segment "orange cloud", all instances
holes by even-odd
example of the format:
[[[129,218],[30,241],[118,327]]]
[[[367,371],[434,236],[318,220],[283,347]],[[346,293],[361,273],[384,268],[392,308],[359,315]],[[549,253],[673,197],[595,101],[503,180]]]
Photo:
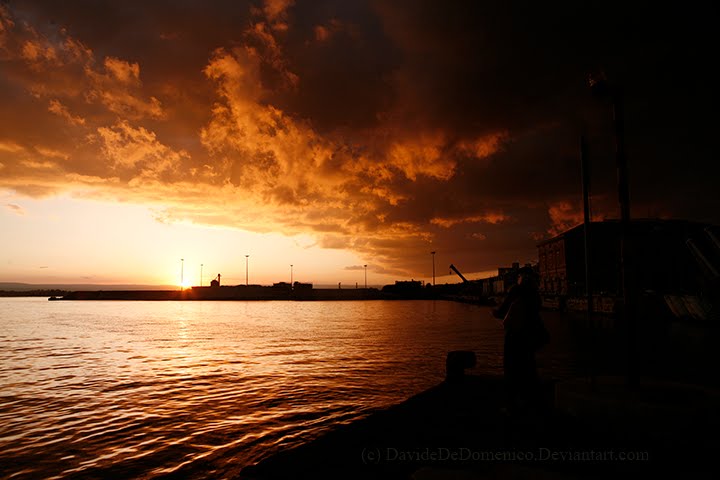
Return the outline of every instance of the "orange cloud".
[[[322,42],[326,41],[330,38],[331,34],[328,28],[324,26],[320,25],[318,25],[314,27],[315,38],[317,41]]]
[[[0,5],[0,48],[4,48],[10,31],[14,28],[14,24],[7,9],[4,5]]]
[[[43,156],[50,158],[63,159],[67,160],[69,158],[68,154],[62,151],[54,149],[35,145],[34,149]]]
[[[572,203],[565,201],[561,201],[550,205],[548,209],[548,213],[551,221],[551,225],[548,233],[552,235],[557,235],[583,222],[583,213],[580,205],[573,205]]]
[[[62,64],[59,59],[55,47],[46,42],[27,40],[22,47],[21,56],[30,63],[37,65],[43,64],[49,66]]]
[[[68,108],[59,101],[55,99],[52,99],[49,104],[48,111],[65,119],[72,125],[76,126],[85,124],[86,120],[80,116],[76,116],[72,115]]]
[[[101,149],[107,159],[111,161],[113,168],[133,171],[135,175],[155,177],[169,170],[175,169],[188,156],[187,152],[174,150],[158,141],[154,133],[142,127],[133,127],[126,121],[122,121],[110,127],[101,127],[97,129]]]
[[[411,140],[391,144],[388,153],[388,162],[397,167],[411,180],[415,181],[420,174],[442,180],[447,180],[453,176],[456,164],[453,158],[444,154],[445,139],[442,133],[421,135]]]
[[[64,29],[47,36],[35,29],[33,25],[26,22],[17,23],[12,19],[9,11],[4,7],[0,5],[0,49],[3,53],[2,59],[13,61],[20,60],[33,71],[38,72],[52,69],[54,74],[58,74],[58,69],[66,68],[70,65],[87,62],[91,56],[91,52],[80,42],[68,36]]]
[[[35,96],[41,98],[51,97],[49,111],[64,118],[74,125],[83,125],[85,118],[71,114],[64,99],[84,98],[87,103],[101,103],[112,113],[135,119],[146,117],[159,119],[165,115],[161,103],[155,96],[143,96],[139,64],[114,57],[106,57],[103,62],[103,70],[98,70],[93,52],[81,42],[71,36],[63,29],[44,34],[26,22],[17,24],[10,19],[8,11],[4,7],[0,14],[2,48],[6,58],[11,62],[8,67],[14,69],[14,78]]]
[[[138,63],[132,63],[112,57],[106,57],[104,63],[105,68],[108,73],[118,81],[123,84],[136,85],[140,85],[140,69]]]
[[[288,27],[286,22],[287,16],[287,9],[295,3],[294,0],[264,0],[263,11],[268,21],[272,24],[274,29],[279,30],[286,30]]]
[[[506,131],[492,134],[479,137],[472,140],[466,140],[459,142],[457,147],[460,152],[479,159],[484,159],[498,152],[501,148],[503,142],[509,139],[509,133]]]
[[[509,217],[501,213],[487,213],[487,214],[467,216],[468,217],[452,218],[444,218],[436,217],[431,219],[429,223],[446,228],[450,228],[459,223],[480,223],[497,224],[508,221]]]
[[[344,26],[342,22],[337,19],[333,18],[328,23],[324,24],[317,25],[313,28],[314,36],[315,40],[321,43],[329,41],[332,37],[342,30],[343,30]]]
[[[330,196],[328,189],[339,186],[330,177],[322,176],[322,166],[333,156],[334,147],[331,142],[319,136],[304,122],[292,119],[281,110],[262,101],[266,94],[260,76],[260,58],[253,49],[236,49],[231,52],[218,50],[205,70],[206,75],[216,83],[222,102],[215,103],[210,123],[201,130],[201,142],[213,156],[223,160],[214,164],[214,171],[233,183],[249,189],[265,199],[283,202],[289,198],[301,203]]]
[[[140,79],[140,66],[136,63],[132,63],[112,57],[107,57],[104,61],[105,73],[100,73],[89,66],[85,68],[85,73],[91,84],[91,89],[86,95],[86,99],[90,102],[98,101],[107,107],[110,111],[121,115],[126,118],[137,119],[145,117],[158,118],[163,118],[165,114],[160,101],[152,95],[147,99],[142,98],[142,83]]]
[[[0,152],[16,153],[24,151],[24,147],[12,141],[0,141]]]
[[[23,160],[21,163],[22,165],[31,169],[54,169],[58,167],[57,163],[50,161],[41,161],[27,160]]]

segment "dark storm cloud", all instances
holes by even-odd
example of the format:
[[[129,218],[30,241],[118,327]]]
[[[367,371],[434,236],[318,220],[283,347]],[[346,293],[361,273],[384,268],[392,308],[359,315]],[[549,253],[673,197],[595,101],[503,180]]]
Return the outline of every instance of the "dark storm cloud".
[[[669,215],[717,222],[720,207],[714,184],[719,173],[713,144],[715,107],[712,68],[711,15],[700,7],[666,10],[651,4],[629,7],[623,2],[563,2],[395,1],[162,1],[150,2],[6,2],[1,12],[0,59],[3,63],[0,170],[3,185],[34,195],[81,187],[112,198],[120,196],[165,205],[167,218],[236,226],[260,231],[315,232],[322,246],[354,249],[377,259],[375,269],[411,274],[424,270],[428,251],[444,252],[466,272],[486,270],[498,264],[532,259],[536,240],[572,225],[580,219],[579,135],[588,137],[592,164],[594,212],[598,218],[616,215],[612,119],[609,104],[591,96],[586,82],[588,72],[602,71],[625,91],[627,147],[635,214]]]

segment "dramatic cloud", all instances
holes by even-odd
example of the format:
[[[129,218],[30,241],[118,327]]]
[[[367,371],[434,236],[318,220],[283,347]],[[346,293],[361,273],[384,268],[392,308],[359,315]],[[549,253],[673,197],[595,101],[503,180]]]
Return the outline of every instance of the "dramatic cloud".
[[[142,99],[139,65],[111,57],[105,57],[104,62],[104,72],[100,73],[88,68],[85,72],[92,86],[86,95],[88,102],[98,101],[107,107],[111,112],[121,115],[126,118],[131,118],[135,119],[147,116],[155,118],[162,118],[164,114],[159,100],[151,95],[148,99]]]
[[[48,111],[57,115],[63,118],[68,121],[71,125],[75,126],[84,125],[85,123],[85,119],[71,114],[68,108],[59,101],[55,99],[52,99],[49,104]]]
[[[551,221],[551,228],[549,233],[553,235],[557,235],[570,228],[577,225],[583,221],[583,213],[578,204],[572,204],[568,202],[561,201],[549,207],[549,214]]]
[[[161,222],[188,221],[265,232],[310,233],[321,247],[351,249],[372,260],[374,271],[416,276],[426,269],[428,251],[445,252],[464,272],[487,270],[504,263],[534,260],[535,242],[577,224],[582,218],[579,178],[579,136],[585,135],[590,146],[594,218],[615,217],[614,142],[610,105],[592,97],[585,83],[588,70],[601,69],[625,88],[627,149],[635,214],[653,213],[717,222],[718,202],[713,181],[718,175],[707,117],[714,115],[706,100],[714,93],[707,58],[711,17],[680,12],[652,21],[610,4],[539,4],[521,9],[506,2],[346,1],[182,2],[150,2],[20,2],[0,5],[0,187],[34,197],[67,191],[78,197],[114,199],[151,205]]]
[[[176,168],[180,163],[183,156],[188,156],[184,151],[176,152],[157,141],[155,134],[141,127],[135,129],[125,121],[123,121],[111,127],[101,127],[97,130],[103,154],[110,162],[115,170],[130,169],[138,176],[156,176],[168,170]]]

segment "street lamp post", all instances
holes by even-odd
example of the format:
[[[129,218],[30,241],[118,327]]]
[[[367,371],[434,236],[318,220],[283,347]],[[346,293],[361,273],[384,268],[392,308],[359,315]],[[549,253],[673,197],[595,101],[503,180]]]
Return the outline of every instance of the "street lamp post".
[[[292,290],[293,282],[293,264],[290,264],[290,284]]]
[[[367,289],[367,264],[364,265],[365,282],[365,289]]]
[[[181,258],[181,276],[180,289],[182,290],[184,287],[184,259]]]
[[[432,259],[432,285],[435,286],[435,251],[431,251]]]
[[[202,288],[203,276],[203,264],[201,264],[200,269],[200,285]]]
[[[246,259],[246,286],[250,285],[249,284],[248,279],[248,259],[249,255],[245,255]]]

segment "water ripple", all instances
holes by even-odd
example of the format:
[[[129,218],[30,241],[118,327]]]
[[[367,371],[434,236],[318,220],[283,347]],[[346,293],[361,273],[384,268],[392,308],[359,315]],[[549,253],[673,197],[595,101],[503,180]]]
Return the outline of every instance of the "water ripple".
[[[37,299],[2,299],[0,323],[0,459],[6,478],[74,478],[125,477],[158,478],[177,475],[203,478],[256,461],[280,449],[306,442],[336,425],[346,423],[404,399],[438,382],[443,376],[445,353],[454,349],[476,350],[483,373],[498,373],[501,366],[502,330],[485,308],[445,302],[53,302]]]

